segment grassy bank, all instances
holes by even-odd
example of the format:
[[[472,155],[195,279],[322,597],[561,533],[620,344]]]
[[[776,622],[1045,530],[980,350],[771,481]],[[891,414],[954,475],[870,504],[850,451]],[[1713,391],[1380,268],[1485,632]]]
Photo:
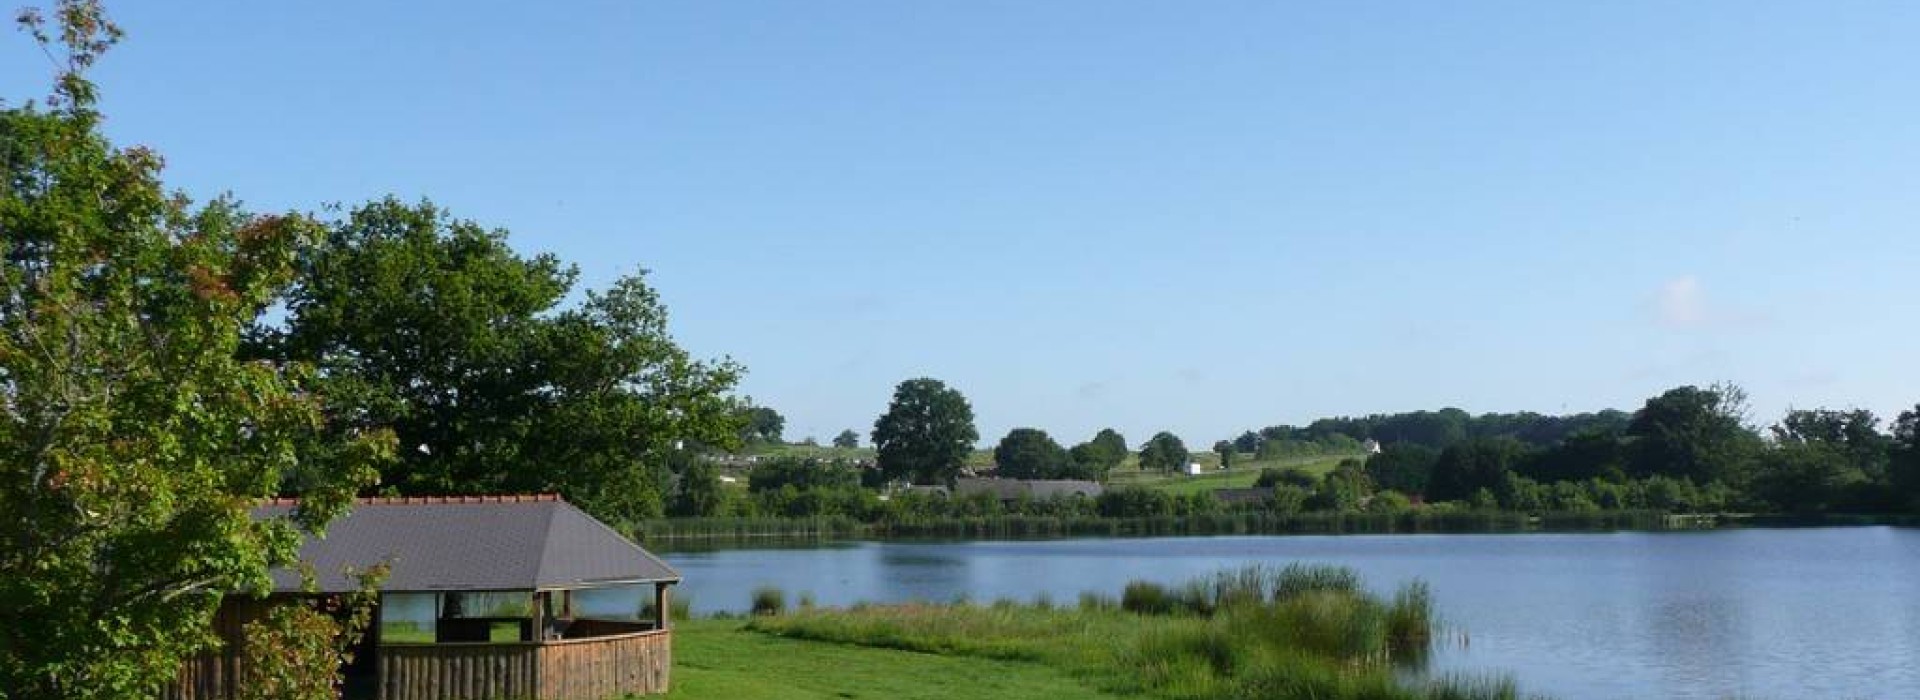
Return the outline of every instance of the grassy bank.
[[[1227,572],[1172,590],[1146,583],[1131,584],[1121,600],[1088,595],[1072,607],[1035,604],[858,606],[843,610],[815,610],[755,618],[747,629],[793,639],[908,651],[993,662],[1037,665],[1069,675],[1085,687],[1109,694],[1191,700],[1272,698],[1367,699],[1513,698],[1518,694],[1509,682],[1452,679],[1431,683],[1406,682],[1395,676],[1396,669],[1422,660],[1435,633],[1434,616],[1423,585],[1409,584],[1391,601],[1367,594],[1350,570],[1303,566],[1282,571],[1251,569]],[[974,697],[1000,697],[991,693],[966,693]]]
[[[1365,458],[1360,454],[1318,456],[1236,461],[1229,470],[1218,470],[1217,456],[1208,453],[1204,458],[1196,458],[1205,471],[1200,475],[1169,474],[1164,472],[1139,470],[1136,466],[1130,469],[1124,466],[1109,475],[1109,485],[1114,487],[1142,486],[1178,495],[1210,492],[1215,489],[1228,488],[1244,488],[1254,486],[1263,469],[1300,469],[1316,476],[1330,472],[1344,459]]]
[[[1004,698],[1010,700],[1087,700],[1117,697],[1081,682],[1062,670],[1036,663],[919,653],[909,651],[797,639],[747,630],[738,620],[696,620],[676,624],[671,700],[734,700],[758,698],[805,700],[871,699],[938,700],[949,698]]]

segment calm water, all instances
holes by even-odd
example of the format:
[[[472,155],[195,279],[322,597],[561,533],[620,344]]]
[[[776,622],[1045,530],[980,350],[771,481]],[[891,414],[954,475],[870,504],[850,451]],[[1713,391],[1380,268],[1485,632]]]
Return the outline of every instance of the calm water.
[[[1432,670],[1510,673],[1528,690],[1570,700],[1629,698],[1920,698],[1920,530],[1888,527],[1659,533],[1241,537],[1059,540],[1034,542],[848,543],[793,549],[744,549],[663,554],[687,578],[680,590],[698,612],[744,610],[754,587],[771,584],[785,590],[790,604],[807,591],[822,605],[919,600],[947,601],[963,594],[982,604],[1001,597],[1029,600],[1042,591],[1069,605],[1082,590],[1116,595],[1133,578],[1176,583],[1226,567],[1300,561],[1351,566],[1383,593],[1416,576],[1431,583],[1441,616],[1467,640],[1437,649]]]

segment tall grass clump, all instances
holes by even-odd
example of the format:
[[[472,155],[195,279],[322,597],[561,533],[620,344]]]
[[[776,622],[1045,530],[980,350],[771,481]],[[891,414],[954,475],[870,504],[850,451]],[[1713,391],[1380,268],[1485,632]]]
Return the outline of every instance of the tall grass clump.
[[[1150,615],[1164,615],[1174,612],[1174,596],[1163,586],[1154,582],[1136,580],[1128,583],[1123,590],[1120,607],[1127,612]]]
[[[798,638],[952,655],[1041,663],[1065,670],[1110,693],[1186,700],[1313,698],[1324,700],[1508,700],[1518,697],[1511,681],[1450,678],[1427,682],[1400,674],[1400,662],[1424,657],[1433,637],[1433,603],[1428,586],[1415,580],[1389,599],[1367,592],[1355,572],[1337,567],[1293,566],[1280,569],[1257,567],[1228,570],[1171,587],[1143,580],[1127,584],[1120,599],[1087,592],[1074,608],[997,601],[991,606],[925,604],[874,605],[845,610],[821,609],[776,617],[756,617],[749,629]]]
[[[1349,568],[1329,565],[1314,565],[1295,563],[1290,564],[1280,571],[1274,583],[1273,597],[1278,600],[1297,597],[1312,593],[1331,593],[1347,595],[1357,595],[1363,593],[1358,574]]]
[[[1416,579],[1405,584],[1397,591],[1387,613],[1388,641],[1395,651],[1410,653],[1429,648],[1436,622],[1430,588],[1424,581]]]
[[[785,594],[780,588],[769,586],[763,586],[752,590],[750,612],[756,616],[762,616],[781,615],[785,610]]]

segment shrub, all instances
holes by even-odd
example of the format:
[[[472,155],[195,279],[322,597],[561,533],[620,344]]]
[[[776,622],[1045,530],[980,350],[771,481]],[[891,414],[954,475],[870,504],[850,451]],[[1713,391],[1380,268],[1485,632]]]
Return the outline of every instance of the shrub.
[[[1123,591],[1120,606],[1124,610],[1138,614],[1164,615],[1172,612],[1174,605],[1173,597],[1164,586],[1152,582],[1136,580],[1128,583]]]
[[[754,589],[751,598],[751,613],[755,615],[778,615],[783,613],[785,608],[785,596],[783,591],[776,587],[765,586]]]

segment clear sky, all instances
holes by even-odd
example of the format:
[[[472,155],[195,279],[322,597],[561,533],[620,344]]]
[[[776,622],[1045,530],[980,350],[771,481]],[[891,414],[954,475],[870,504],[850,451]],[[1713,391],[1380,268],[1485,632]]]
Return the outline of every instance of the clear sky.
[[[109,3],[130,36],[96,71],[114,138],[154,146],[170,160],[169,182],[201,197],[227,189],[257,209],[310,209],[385,195],[433,199],[463,217],[509,229],[521,251],[551,251],[579,265],[588,288],[644,267],[672,309],[676,336],[699,355],[730,355],[750,368],[742,390],[787,415],[789,439],[869,429],[899,380],[940,377],[971,398],[985,442],[1016,426],[1041,426],[1069,444],[1111,424],[1136,442],[1169,428],[1198,448],[1244,429],[1327,416],[1456,406],[1472,411],[1629,409],[1669,386],[1731,379],[1750,389],[1756,419],[1771,423],[1788,406],[1868,407],[1889,416],[1920,397],[1920,2],[1433,2],[792,0],[757,2],[118,2]],[[48,63],[19,35],[0,44],[0,93],[14,101],[44,93]]]

